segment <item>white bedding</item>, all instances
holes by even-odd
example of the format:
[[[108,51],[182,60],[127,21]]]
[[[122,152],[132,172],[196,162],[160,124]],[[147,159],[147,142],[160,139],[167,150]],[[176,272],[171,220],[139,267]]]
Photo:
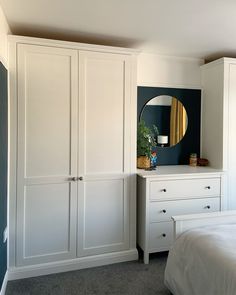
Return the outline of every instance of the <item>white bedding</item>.
[[[165,273],[165,283],[166,285],[174,295],[236,295],[236,224],[229,224],[227,225],[220,225],[194,229],[184,233],[177,239],[169,253]]]

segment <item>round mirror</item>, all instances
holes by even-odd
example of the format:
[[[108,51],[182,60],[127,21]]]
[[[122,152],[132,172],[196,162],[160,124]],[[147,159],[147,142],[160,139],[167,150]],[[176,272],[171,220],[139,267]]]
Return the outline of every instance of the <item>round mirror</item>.
[[[153,98],[147,102],[145,106],[144,106],[140,115],[140,120],[144,120],[146,126],[154,130],[153,125],[157,127],[158,132],[157,141],[157,145],[163,147],[170,147],[175,145],[181,141],[185,134],[187,129],[188,120],[186,111],[183,105],[177,98],[165,95],[161,95]]]

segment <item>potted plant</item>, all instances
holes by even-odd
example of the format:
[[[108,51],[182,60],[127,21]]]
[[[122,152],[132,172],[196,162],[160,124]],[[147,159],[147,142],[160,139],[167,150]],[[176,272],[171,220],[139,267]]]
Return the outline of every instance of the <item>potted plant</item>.
[[[145,124],[144,120],[140,120],[138,124],[137,133],[137,167],[140,168],[145,169],[150,168],[150,161],[152,150],[152,148],[156,146],[157,144],[155,137],[155,135],[151,129],[145,125]],[[153,126],[155,132],[158,136],[158,130],[156,126]]]

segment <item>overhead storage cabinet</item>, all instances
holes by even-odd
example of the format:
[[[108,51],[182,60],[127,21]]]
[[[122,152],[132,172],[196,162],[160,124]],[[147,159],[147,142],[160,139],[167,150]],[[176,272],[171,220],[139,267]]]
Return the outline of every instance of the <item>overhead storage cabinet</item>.
[[[235,135],[236,125],[236,59],[232,58],[223,58],[202,66],[203,103],[202,108],[202,156],[208,158],[212,167],[223,169],[226,173],[226,179],[224,189],[225,198],[224,209],[236,209],[236,189],[235,185],[236,175],[236,139]]]

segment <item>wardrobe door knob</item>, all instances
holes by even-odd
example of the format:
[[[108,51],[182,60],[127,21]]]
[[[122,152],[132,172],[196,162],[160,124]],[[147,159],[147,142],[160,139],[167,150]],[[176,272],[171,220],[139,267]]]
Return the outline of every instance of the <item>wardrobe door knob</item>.
[[[166,210],[164,209],[161,211],[164,213],[166,213]]]
[[[164,233],[163,232],[162,237],[166,237],[166,234]]]
[[[210,205],[208,205],[204,208],[209,209],[211,208]]]
[[[166,192],[166,189],[162,189],[161,192]]]
[[[209,186],[204,187],[209,190],[212,188]]]
[[[67,180],[72,181],[74,182],[78,180],[78,178],[76,177],[72,177]]]
[[[83,179],[82,175],[81,177],[78,178],[81,182]]]

